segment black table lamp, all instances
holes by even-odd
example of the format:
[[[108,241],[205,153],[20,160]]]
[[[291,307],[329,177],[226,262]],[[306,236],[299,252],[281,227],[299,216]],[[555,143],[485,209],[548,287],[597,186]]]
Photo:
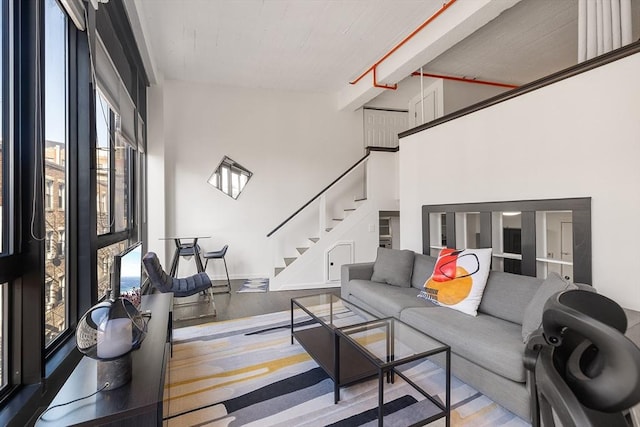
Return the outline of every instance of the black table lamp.
[[[76,332],[76,341],[79,351],[89,357],[98,360],[97,373],[98,380],[96,385],[98,390],[106,389],[111,390],[122,386],[131,380],[132,372],[132,366],[131,351],[139,348],[146,335],[146,323],[138,310],[128,299],[119,297],[101,302],[89,309],[79,321]]]

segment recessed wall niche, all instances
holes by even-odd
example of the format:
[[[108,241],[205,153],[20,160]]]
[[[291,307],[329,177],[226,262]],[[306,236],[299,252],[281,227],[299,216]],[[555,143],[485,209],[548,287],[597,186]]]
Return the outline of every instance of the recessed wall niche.
[[[224,157],[214,172],[208,179],[208,183],[212,185],[221,191],[234,199],[237,199],[249,181],[253,174],[253,173],[236,162],[227,156]]]
[[[591,262],[591,198],[570,198],[566,199],[531,200],[461,204],[427,205],[422,206],[423,236],[423,253],[436,256],[442,247],[462,249],[467,248],[492,248],[492,269],[543,278],[553,271],[574,282],[590,284],[592,279]]]

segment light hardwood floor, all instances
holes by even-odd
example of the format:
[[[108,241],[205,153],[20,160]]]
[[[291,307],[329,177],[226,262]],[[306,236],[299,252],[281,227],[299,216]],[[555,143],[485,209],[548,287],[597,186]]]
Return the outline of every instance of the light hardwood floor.
[[[244,279],[231,280],[231,293],[221,293],[213,295],[217,316],[212,316],[212,307],[202,295],[186,298],[174,299],[174,328],[203,323],[234,319],[268,313],[289,310],[291,298],[327,292],[331,292],[340,295],[340,287],[333,288],[287,291],[271,291],[260,293],[236,293],[243,283]],[[225,282],[215,281],[216,286]],[[217,287],[216,292],[224,289]],[[176,304],[188,304],[179,306]]]

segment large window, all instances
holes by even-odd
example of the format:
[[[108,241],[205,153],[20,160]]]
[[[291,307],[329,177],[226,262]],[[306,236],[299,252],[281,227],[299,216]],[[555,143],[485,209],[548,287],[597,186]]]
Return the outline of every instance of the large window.
[[[97,259],[98,291],[98,299],[103,298],[106,294],[107,290],[111,289],[110,274],[114,256],[123,251],[127,246],[127,242],[122,241],[112,245],[99,249],[97,253]]]
[[[7,315],[8,310],[6,309],[7,303],[8,285],[5,283],[0,285],[0,388],[4,388],[8,382],[8,362],[7,358],[8,352],[7,337],[8,339],[7,328]]]
[[[134,158],[132,153],[133,149],[121,132],[120,124],[121,124],[120,116],[102,92],[98,91],[96,98],[96,159],[97,224],[97,231],[99,235],[123,231],[127,230],[132,222],[130,218],[130,199],[132,180],[131,163]]]
[[[135,46],[126,31],[113,31],[128,26],[123,2],[100,3],[96,13],[88,2],[56,0],[0,0],[0,225],[0,410],[0,425],[26,425],[38,408],[46,405],[67,373],[74,350],[73,328],[80,316],[97,301],[96,278],[100,279],[100,294],[107,288],[112,257],[139,235],[136,202],[139,191],[133,178],[137,172],[136,133],[131,131],[137,114],[144,121],[146,75],[138,63]],[[114,61],[96,61],[95,41],[100,30],[106,35],[103,52],[115,52]],[[114,79],[121,87],[106,86],[97,69],[106,63],[118,77],[121,71],[125,79]],[[94,91],[97,87],[106,91],[104,98]],[[96,269],[95,259],[102,265]]]
[[[112,135],[113,135],[111,122],[114,115],[113,110],[102,93],[99,90],[96,95],[96,164],[97,224],[97,231],[98,235],[110,233],[111,229],[110,199],[109,195],[111,171],[111,166],[110,158]]]
[[[12,167],[11,157],[13,153],[9,129],[11,83],[9,48],[9,4],[8,0],[1,0],[0,5],[0,72],[2,76],[0,87],[0,263],[0,271],[4,271],[6,266],[14,261],[10,255],[11,246],[9,241],[10,227],[13,221],[9,213],[10,202],[14,200],[10,197],[13,180],[10,174]],[[9,358],[10,344],[8,331],[9,319],[8,301],[10,282],[14,277],[7,276],[3,274],[0,283],[0,396],[4,395],[10,383]]]
[[[115,176],[114,195],[114,232],[122,231],[128,228],[129,222],[129,193],[131,180],[130,171],[131,167],[130,162],[132,158],[132,148],[126,143],[124,138],[119,135],[116,139],[114,154],[114,172]]]
[[[68,326],[68,316],[66,280],[67,267],[64,241],[67,224],[66,210],[64,206],[67,175],[67,95],[68,91],[67,54],[67,18],[55,0],[44,0],[45,45],[44,104],[45,140],[44,144],[45,196],[45,230],[48,240],[45,250],[45,346],[51,344]]]
[[[8,19],[7,16],[8,1],[4,0],[0,4],[0,71],[2,74],[2,83],[0,87],[0,253],[5,253],[5,242],[7,230],[8,216],[6,215],[7,207],[5,202],[8,185],[4,182],[7,176],[8,169],[6,166],[10,158],[6,155],[6,150],[5,137],[7,133],[5,128],[8,100],[8,84],[9,80],[8,65],[8,44],[5,36]]]

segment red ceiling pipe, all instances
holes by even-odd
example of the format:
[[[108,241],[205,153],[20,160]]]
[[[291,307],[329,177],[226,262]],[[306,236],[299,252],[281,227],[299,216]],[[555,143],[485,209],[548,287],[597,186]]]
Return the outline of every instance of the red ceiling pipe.
[[[373,68],[373,86],[377,88],[381,88],[385,89],[396,90],[397,88],[397,84],[389,85],[380,84],[377,82],[376,69],[377,68]]]
[[[497,82],[480,80],[463,77],[456,77],[436,74],[428,73],[413,72],[411,75],[414,76],[418,76],[438,78],[442,79],[458,81],[469,83],[481,84],[486,85],[502,87],[512,89],[520,87],[515,85]]]
[[[357,78],[349,83],[353,85],[357,83],[367,74],[372,70],[374,73],[374,87],[379,87],[387,89],[395,89],[398,85],[393,85],[391,86],[378,84],[376,78],[375,73],[377,66],[402,46],[424,28],[434,20],[454,3],[458,0],[450,0],[443,5],[440,9],[394,47],[362,74]]]

